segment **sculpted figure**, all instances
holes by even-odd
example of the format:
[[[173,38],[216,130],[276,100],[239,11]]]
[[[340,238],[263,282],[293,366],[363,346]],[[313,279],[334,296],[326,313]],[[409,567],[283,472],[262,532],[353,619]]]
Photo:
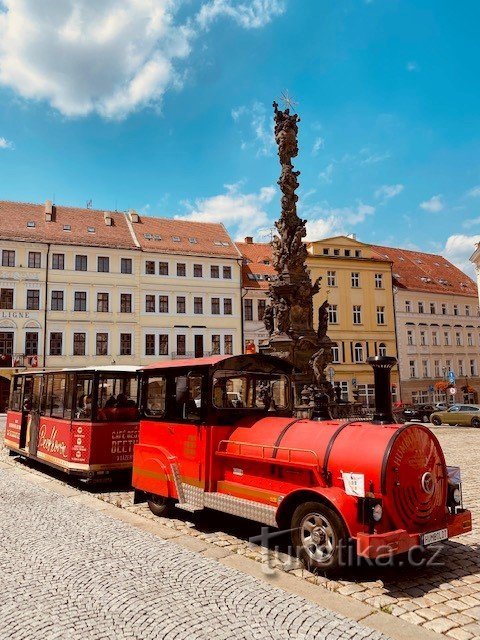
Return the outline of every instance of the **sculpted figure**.
[[[264,324],[267,331],[270,336],[273,334],[274,328],[274,309],[272,305],[268,305],[265,309],[264,316],[263,321],[264,319]]]
[[[329,305],[328,300],[325,300],[323,304],[319,307],[318,316],[318,327],[317,334],[320,339],[327,335],[328,325],[328,313]]]

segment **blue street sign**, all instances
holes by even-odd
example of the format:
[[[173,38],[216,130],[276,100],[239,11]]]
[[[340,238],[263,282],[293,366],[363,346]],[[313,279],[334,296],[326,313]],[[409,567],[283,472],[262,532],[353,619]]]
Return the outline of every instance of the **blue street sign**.
[[[455,380],[456,380],[455,374],[453,371],[449,371],[448,374],[448,379],[451,384],[455,384]]]
[[[434,387],[435,386],[431,385],[429,387],[429,392],[433,392],[434,391]]]

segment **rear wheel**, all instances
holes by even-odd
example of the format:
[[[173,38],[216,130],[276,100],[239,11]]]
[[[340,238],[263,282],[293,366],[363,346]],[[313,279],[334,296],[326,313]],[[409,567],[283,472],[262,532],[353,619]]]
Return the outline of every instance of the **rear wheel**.
[[[436,426],[437,426],[441,425],[442,421],[441,420],[438,416],[433,416],[431,419],[431,423]]]
[[[147,502],[149,508],[152,513],[157,516],[166,516],[171,507],[171,501],[164,497],[153,494],[149,494]]]
[[[474,417],[473,419],[472,417],[471,423],[472,427],[479,428],[480,426],[480,418],[476,417]]]
[[[298,556],[309,570],[314,570],[331,573],[337,572],[347,564],[349,538],[343,521],[333,509],[321,503],[312,501],[299,505],[294,511],[291,522],[291,537],[294,548]]]

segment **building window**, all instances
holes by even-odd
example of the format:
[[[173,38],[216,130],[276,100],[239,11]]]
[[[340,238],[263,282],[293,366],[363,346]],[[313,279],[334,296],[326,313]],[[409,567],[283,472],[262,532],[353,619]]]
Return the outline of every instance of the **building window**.
[[[378,355],[382,357],[386,356],[387,354],[387,348],[385,343],[380,343],[378,349]]]
[[[110,271],[109,266],[109,257],[99,256],[97,262],[97,271],[100,272],[108,272]]]
[[[459,305],[455,304],[453,306],[453,312],[454,316],[458,316],[459,314],[458,306]]]
[[[65,255],[60,253],[53,253],[52,256],[52,269],[57,270],[64,270],[65,266]]]
[[[168,334],[160,334],[159,337],[159,355],[168,355],[169,353],[169,338]]]
[[[335,287],[336,285],[336,271],[327,271],[327,286],[331,287]]]
[[[156,351],[155,350],[155,335],[153,334],[146,334],[145,337],[145,354],[146,356],[150,356],[155,355]]]
[[[220,276],[220,270],[218,265],[211,265],[210,272],[210,274],[211,278],[218,279]]]
[[[232,299],[230,298],[224,298],[223,305],[223,309],[224,315],[232,315]]]
[[[168,262],[161,261],[160,263],[159,261],[159,275],[166,276],[170,275],[169,274],[169,267]]]
[[[472,376],[476,376],[477,374],[477,364],[475,359],[471,359],[470,362],[470,375]]]
[[[423,378],[429,378],[429,365],[428,360],[422,360],[422,370]]]
[[[220,298],[214,296],[211,300],[211,311],[213,315],[219,315],[220,313]]]
[[[120,296],[120,312],[123,313],[132,313],[132,294],[128,293],[122,293]]]
[[[340,249],[335,249],[334,247],[333,253],[335,256],[339,256],[340,254]]]
[[[384,288],[383,287],[383,274],[381,273],[375,273],[375,288],[380,289]]]
[[[407,330],[407,345],[409,346],[413,346],[414,344],[414,337],[413,330]]]
[[[432,302],[430,304],[430,314],[435,315],[436,313],[436,304]]]
[[[465,314],[466,316],[470,316],[470,307],[471,306],[467,305],[465,307]]]
[[[357,363],[362,363],[364,359],[363,354],[363,347],[361,343],[355,343],[354,348],[354,362]]]
[[[194,297],[194,314],[203,314],[203,298],[201,297]]]
[[[439,378],[441,376],[440,369],[440,362],[439,360],[435,360],[434,363],[434,376],[435,378]]]
[[[76,255],[75,258],[75,270],[78,271],[87,271],[87,255]]]
[[[218,334],[213,334],[212,337],[212,355],[219,355],[220,353],[221,346],[220,341],[220,335]]]
[[[418,312],[419,314],[423,314],[424,312],[424,303],[422,302],[418,302]]]
[[[338,320],[337,305],[329,305],[328,310],[328,323],[331,324],[337,324]]]
[[[448,332],[444,332],[444,340],[445,346],[451,346],[450,333],[450,332],[446,331]]]
[[[228,334],[224,336],[224,354],[228,355],[232,355],[233,353],[233,336]]]
[[[73,333],[73,356],[86,356],[86,333]]]
[[[50,332],[49,349],[49,355],[54,356],[58,356],[62,355],[62,350],[63,336],[61,332]]]
[[[120,355],[127,356],[132,355],[132,333],[120,333]]]
[[[377,318],[377,324],[380,325],[384,325],[385,323],[385,307],[383,306],[377,306],[376,314]]]
[[[432,334],[432,345],[435,346],[439,346],[438,333],[437,331],[433,331]]]
[[[455,337],[456,335],[456,346],[462,346],[462,337],[460,332],[456,332]]]
[[[262,322],[265,314],[266,305],[266,301],[265,299],[261,299],[259,300],[258,301],[258,309],[257,307],[258,315],[258,320]]]
[[[362,323],[361,312],[361,305],[354,305],[353,308],[353,324],[354,324],[358,325]]]
[[[159,313],[168,313],[169,311],[169,299],[167,295],[160,295],[159,298]]]
[[[51,311],[64,311],[64,291],[53,290],[51,294]]]
[[[335,390],[340,388],[340,399],[345,402],[348,402],[348,382],[346,381],[336,381],[335,380],[334,385]]]
[[[25,337],[25,356],[31,356],[38,355],[39,336],[37,332],[26,332]]]
[[[464,361],[461,359],[459,359],[458,362],[458,375],[461,376],[465,375],[464,370]]]
[[[7,288],[0,288],[0,309],[13,309],[14,290]]]
[[[332,358],[333,358],[332,362],[335,363],[339,363],[340,361],[340,352],[339,347],[337,343],[333,343],[331,348],[332,350]]]
[[[427,345],[426,336],[426,332],[424,331],[420,331],[420,344],[421,346],[425,346]]]
[[[472,333],[468,333],[467,336],[467,342],[468,346],[474,346],[473,338],[473,334]]]
[[[182,355],[182,356],[186,355],[186,335],[182,334],[178,334],[176,337],[176,341],[177,355]]]
[[[2,266],[5,267],[14,267],[15,265],[15,251],[13,250],[2,250]]]
[[[411,301],[405,301],[405,312],[407,313],[411,313]]]
[[[362,254],[361,251],[362,250],[356,249],[355,252],[355,257],[360,258]]]
[[[154,275],[155,273],[155,261],[147,260],[145,263],[145,274],[150,275]]]
[[[184,296],[177,296],[176,302],[177,308],[177,313],[180,314],[185,314],[186,312],[186,297]]]
[[[97,293],[97,312],[109,312],[109,293],[105,293],[101,292],[103,293]]]
[[[30,251],[28,254],[28,267],[31,268],[41,268],[41,254],[40,252]]]
[[[133,263],[131,258],[121,258],[121,273],[124,274],[132,274],[133,270]]]
[[[354,288],[359,288],[360,286],[360,274],[357,272],[352,272],[351,275],[351,287]]]
[[[145,311],[148,313],[154,313],[156,308],[156,296],[152,294],[147,294],[145,297]]]
[[[231,266],[224,266],[223,269],[223,279],[232,279],[232,270]]]
[[[409,363],[410,375],[411,378],[415,378],[417,377],[416,368],[416,362],[415,360],[411,360]]]
[[[442,315],[447,315],[447,310],[448,312],[447,305],[444,303],[442,303],[441,307]]]
[[[177,276],[180,277],[185,277],[186,275],[186,264],[184,263],[177,263]]]
[[[194,264],[193,267],[193,276],[199,278],[201,278],[203,274],[203,268],[201,264]]]
[[[85,292],[75,292],[74,295],[74,311],[86,311],[87,309],[87,293]]]
[[[39,310],[40,306],[40,290],[27,290],[27,307],[26,305],[27,310]]]
[[[101,332],[96,334],[96,356],[104,356],[108,355],[108,333]]]
[[[251,299],[245,299],[244,302],[244,317],[245,321],[253,321],[253,300]]]

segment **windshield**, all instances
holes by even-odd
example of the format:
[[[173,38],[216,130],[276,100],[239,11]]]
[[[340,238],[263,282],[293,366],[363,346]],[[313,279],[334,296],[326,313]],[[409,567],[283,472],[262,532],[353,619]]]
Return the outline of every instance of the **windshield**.
[[[223,409],[254,409],[267,410],[285,409],[288,405],[288,397],[289,381],[287,376],[274,374],[266,374],[254,372],[220,371],[215,374],[213,381],[213,403],[216,408]]]

